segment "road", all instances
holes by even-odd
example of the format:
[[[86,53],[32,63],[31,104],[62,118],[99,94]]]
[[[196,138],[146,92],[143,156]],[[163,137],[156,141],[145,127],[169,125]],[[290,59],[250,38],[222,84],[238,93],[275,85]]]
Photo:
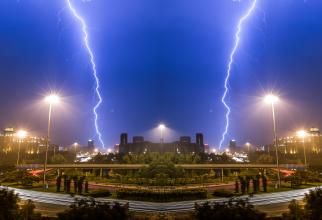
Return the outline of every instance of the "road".
[[[51,210],[56,213],[63,210],[67,207],[74,202],[74,198],[67,194],[60,194],[44,192],[40,192],[28,190],[13,188],[9,188],[7,189],[13,190],[24,200],[30,199],[36,203],[38,211],[52,212]],[[182,201],[180,202],[158,203],[138,201],[133,201],[119,200],[103,198],[98,198],[97,201],[108,202],[118,202],[122,204],[129,202],[130,210],[140,212],[179,212],[190,211],[194,209],[194,204],[197,203],[201,204],[207,201],[223,201],[228,200],[224,198],[207,200]],[[294,199],[298,200],[303,198],[305,193],[314,188],[307,188],[309,189],[304,189],[282,192],[262,194],[255,195],[248,200],[254,205],[260,209],[269,212],[273,212],[279,209],[286,211],[287,203]],[[83,198],[85,197],[79,196],[75,196],[75,198]],[[243,196],[240,198],[247,198],[247,196]],[[7,187],[0,186],[0,188],[7,188]]]

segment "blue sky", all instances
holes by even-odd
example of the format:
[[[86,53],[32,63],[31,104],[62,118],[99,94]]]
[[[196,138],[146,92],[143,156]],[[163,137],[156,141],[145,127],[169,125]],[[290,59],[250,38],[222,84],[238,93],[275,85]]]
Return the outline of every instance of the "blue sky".
[[[121,132],[127,132],[131,135],[147,134],[162,121],[169,127],[168,140],[172,140],[181,135],[193,135],[197,132],[203,132],[207,143],[217,145],[224,127],[224,108],[220,101],[229,53],[234,43],[234,34],[239,17],[245,12],[251,1],[206,0],[202,1],[190,0],[94,0],[90,1],[72,0],[78,11],[84,16],[89,28],[90,42],[96,57],[98,72],[101,82],[104,102],[99,110],[100,118],[99,123],[107,146],[117,143]],[[86,50],[82,44],[80,26],[67,10],[65,1],[35,0],[2,0],[0,4],[0,98],[2,102],[0,110],[0,127],[13,126],[26,128],[39,135],[45,135],[47,107],[42,103],[43,96],[50,90],[57,90],[63,97],[63,105],[54,108],[52,135],[54,141],[60,144],[69,144],[75,141],[85,143],[90,137],[97,141],[91,109],[96,102],[93,80]],[[277,109],[279,135],[286,135],[299,128],[314,126],[322,127],[321,109],[322,77],[322,0],[259,0],[256,9],[245,25],[241,35],[240,47],[236,55],[230,82],[229,102],[232,108],[231,125],[226,141],[233,138],[241,145],[247,141],[257,144],[263,144],[271,141],[272,128],[269,107],[262,105],[261,96],[272,90],[281,95],[281,102]]]

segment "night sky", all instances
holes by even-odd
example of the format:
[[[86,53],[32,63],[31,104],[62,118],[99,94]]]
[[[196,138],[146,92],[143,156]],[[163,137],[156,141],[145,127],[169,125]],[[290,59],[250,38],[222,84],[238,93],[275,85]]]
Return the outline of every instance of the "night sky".
[[[220,101],[229,54],[234,42],[234,34],[239,17],[243,14],[251,2],[247,0],[236,1],[228,0],[94,0],[90,1],[74,0],[73,2],[88,24],[91,44],[96,57],[104,102],[99,110],[100,118],[99,123],[107,147],[118,143],[120,132],[127,132],[131,135],[149,135],[160,122],[164,122],[170,129],[166,132],[165,141],[173,140],[182,135],[194,136],[196,132],[204,132],[205,142],[211,145],[218,145],[224,126],[224,108]],[[13,126],[30,130],[33,134],[46,135],[47,107],[42,98],[51,90],[58,91],[63,98],[63,104],[54,107],[53,118],[52,139],[59,144],[84,143],[91,137],[98,143],[93,124],[92,106],[96,103],[93,78],[87,54],[82,42],[80,26],[67,8],[64,0],[0,0],[0,127]],[[298,129],[313,126],[322,127],[322,0],[259,0],[256,9],[245,25],[241,37],[241,44],[235,58],[230,84],[229,102],[232,108],[231,125],[226,141],[234,138],[241,145],[247,141],[256,144],[270,143],[272,139],[272,128],[270,108],[264,105],[261,98],[266,92],[273,91],[280,95],[281,101],[277,107],[278,129],[279,135],[288,135]]]

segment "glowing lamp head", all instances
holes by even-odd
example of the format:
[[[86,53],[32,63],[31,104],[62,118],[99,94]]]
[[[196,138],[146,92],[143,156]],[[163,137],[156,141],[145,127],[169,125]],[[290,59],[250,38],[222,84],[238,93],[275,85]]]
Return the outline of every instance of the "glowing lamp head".
[[[248,148],[251,144],[249,142],[246,142],[245,144]]]
[[[19,139],[24,139],[27,135],[27,131],[23,130],[19,130],[19,132],[18,130],[16,134]]]
[[[273,104],[279,101],[279,97],[273,94],[269,94],[264,97],[264,101],[269,104]]]
[[[159,129],[163,130],[164,128],[165,130],[165,125],[164,124],[160,124],[159,127]]]
[[[301,138],[303,138],[307,136],[307,132],[304,130],[301,130],[297,131],[297,136]]]
[[[56,104],[60,102],[60,97],[58,95],[54,94],[51,94],[45,97],[45,101],[50,104]]]

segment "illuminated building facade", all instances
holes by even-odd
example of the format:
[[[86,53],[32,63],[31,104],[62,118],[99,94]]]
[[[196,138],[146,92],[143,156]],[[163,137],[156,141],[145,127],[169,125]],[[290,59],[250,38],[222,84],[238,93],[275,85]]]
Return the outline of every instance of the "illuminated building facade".
[[[41,152],[45,151],[46,147],[46,139],[41,137],[31,136],[27,136],[23,139],[19,139],[17,136],[16,130],[14,128],[10,127],[9,128],[5,128],[1,134],[0,135],[0,151],[3,153],[17,152],[18,151],[19,141],[20,143],[21,152],[27,154],[38,154]]]
[[[205,147],[203,138],[203,134],[199,133],[196,134],[196,141],[194,144],[191,140],[191,137],[185,136],[180,137],[179,141],[168,143],[164,143],[162,142],[158,143],[154,143],[145,140],[143,136],[134,136],[132,143],[128,143],[128,135],[124,132],[120,137],[120,144],[115,147],[119,153],[135,153],[158,152],[165,152],[188,153],[201,153],[205,151]]]
[[[306,131],[305,137],[300,137],[295,134],[294,136],[286,136],[288,137],[279,138],[278,144],[280,152],[287,154],[293,154],[302,153],[303,151],[303,144],[305,145],[307,153],[321,153],[322,151],[322,136],[320,130],[317,128],[313,127]]]

